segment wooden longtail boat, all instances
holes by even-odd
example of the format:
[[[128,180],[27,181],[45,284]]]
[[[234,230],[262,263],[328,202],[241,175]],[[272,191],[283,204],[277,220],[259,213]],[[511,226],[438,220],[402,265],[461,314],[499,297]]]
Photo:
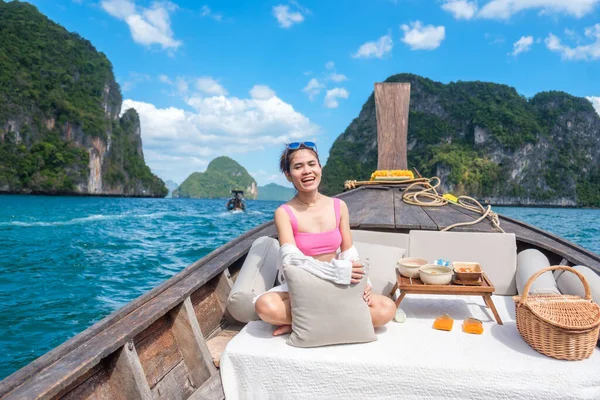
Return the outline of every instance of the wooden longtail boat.
[[[209,348],[221,338],[234,335],[242,327],[226,313],[226,300],[253,241],[263,236],[277,237],[273,221],[257,227],[220,247],[152,290],[146,293],[0,382],[0,398],[5,399],[187,399],[223,399],[224,394],[218,367],[219,348]],[[458,222],[474,222],[480,215],[452,204],[436,207],[409,205],[402,200],[402,192],[406,185],[377,184],[361,186],[338,195],[349,206],[351,230],[407,233],[412,230],[441,230]],[[378,169],[406,169],[406,141],[409,89],[406,84],[375,84],[377,110],[379,154]],[[500,215],[499,220],[503,231],[516,234],[517,251],[532,248],[543,252],[553,264],[586,265],[600,274],[600,256],[559,237],[511,218]],[[487,219],[475,224],[458,227],[453,230],[468,232],[494,232],[494,228]]]

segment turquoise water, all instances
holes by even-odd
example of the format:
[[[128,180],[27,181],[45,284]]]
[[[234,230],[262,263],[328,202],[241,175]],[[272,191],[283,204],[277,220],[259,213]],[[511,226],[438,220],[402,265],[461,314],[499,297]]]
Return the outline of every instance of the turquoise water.
[[[201,257],[244,232],[270,219],[280,202],[249,201],[246,213],[231,213],[224,211],[225,200],[141,199],[29,196],[0,196],[0,380],[173,275]],[[515,208],[497,207],[495,211],[524,221],[555,233],[600,254],[600,210]]]

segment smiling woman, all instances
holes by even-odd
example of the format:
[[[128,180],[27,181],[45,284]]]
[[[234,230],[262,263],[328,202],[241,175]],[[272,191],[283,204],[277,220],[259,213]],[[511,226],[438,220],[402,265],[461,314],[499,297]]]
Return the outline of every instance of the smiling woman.
[[[292,265],[297,266],[323,279],[342,285],[357,284],[366,276],[362,263],[358,261],[358,254],[352,243],[349,221],[349,213],[346,204],[338,198],[332,198],[322,195],[318,189],[321,181],[322,171],[316,144],[312,141],[288,143],[280,158],[280,169],[294,186],[297,192],[293,199],[277,209],[275,213],[275,220],[280,246],[280,265]],[[292,331],[292,313],[288,285],[280,272],[282,284],[271,289],[255,298],[256,312],[263,321],[278,326],[272,334],[281,335]],[[392,299],[371,293],[372,287],[368,282],[364,288],[363,299],[367,303],[374,328],[390,321],[396,311]]]

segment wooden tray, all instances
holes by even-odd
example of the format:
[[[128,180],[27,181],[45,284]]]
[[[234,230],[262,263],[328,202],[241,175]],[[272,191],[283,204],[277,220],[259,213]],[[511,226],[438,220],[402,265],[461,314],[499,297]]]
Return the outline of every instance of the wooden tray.
[[[483,284],[483,280],[481,278],[475,281],[471,280],[470,281],[466,280],[461,280],[455,277],[453,277],[452,282],[453,284],[465,286],[480,286]]]
[[[444,285],[430,285],[424,284],[419,278],[407,278],[401,275],[397,272],[397,280],[398,288],[401,292],[414,293],[443,294],[468,294],[475,293],[479,294],[488,293],[492,293],[496,290],[484,271],[482,274],[482,279],[479,285],[470,285],[458,284],[454,282]]]

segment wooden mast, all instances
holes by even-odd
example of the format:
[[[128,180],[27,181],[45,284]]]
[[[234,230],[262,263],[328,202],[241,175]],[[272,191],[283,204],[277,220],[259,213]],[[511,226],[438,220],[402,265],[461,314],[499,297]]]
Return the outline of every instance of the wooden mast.
[[[410,96],[410,83],[375,83],[374,95],[375,99],[377,125],[378,159],[377,170],[386,170],[407,169],[407,140],[408,120]]]

